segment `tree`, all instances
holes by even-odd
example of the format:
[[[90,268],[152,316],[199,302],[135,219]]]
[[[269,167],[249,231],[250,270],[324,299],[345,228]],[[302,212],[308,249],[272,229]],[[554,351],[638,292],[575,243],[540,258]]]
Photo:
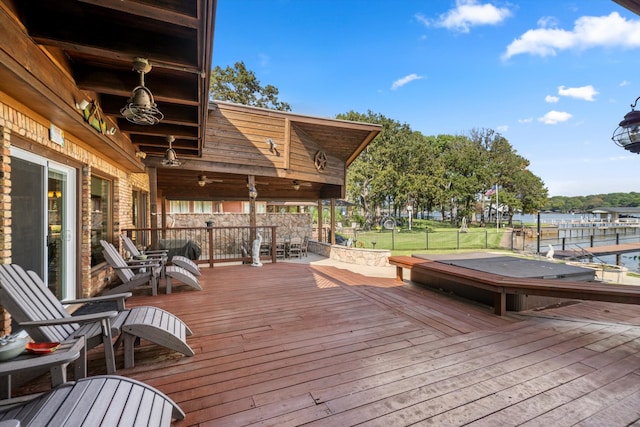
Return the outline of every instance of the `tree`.
[[[366,114],[352,112],[337,115],[338,119],[382,124],[382,131],[350,166],[347,172],[347,197],[362,207],[365,218],[365,228],[378,223],[382,212],[387,211],[389,215],[396,217],[403,213],[407,206],[411,206],[414,213],[440,209],[443,218],[449,216],[453,223],[482,211],[480,201],[486,191],[497,183],[500,187],[500,204],[507,207],[509,222],[515,211],[533,212],[541,208],[548,196],[543,181],[528,170],[529,162],[517,153],[506,139],[492,130],[475,130],[470,136],[454,135],[423,136],[420,132],[410,130],[409,126],[370,111]]]
[[[209,96],[211,100],[229,101],[245,105],[284,111],[292,111],[289,104],[278,100],[279,91],[275,86],[269,85],[262,87],[254,72],[247,69],[243,61],[234,63],[234,68],[228,66],[224,69],[217,65],[212,71],[209,92]]]

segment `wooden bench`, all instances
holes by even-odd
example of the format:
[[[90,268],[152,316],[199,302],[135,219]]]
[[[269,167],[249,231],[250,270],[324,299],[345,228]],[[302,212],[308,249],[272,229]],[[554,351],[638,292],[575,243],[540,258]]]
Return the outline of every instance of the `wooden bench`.
[[[396,266],[396,281],[403,282],[403,268],[412,269],[414,265],[426,262],[431,262],[428,260],[422,259],[409,256],[390,256],[388,259],[389,264]]]
[[[160,391],[143,383],[122,376],[108,375],[81,379],[75,382],[63,384],[46,393],[32,397],[26,401],[20,400],[20,404],[13,406],[11,401],[1,401],[0,405],[7,405],[5,409],[0,409],[0,422],[11,420],[19,420],[21,426],[43,426],[47,425],[64,426],[113,426],[117,425],[138,426],[170,426],[173,419],[180,420],[184,419],[185,415],[178,405]]]
[[[404,259],[409,257],[403,257],[398,260],[393,260],[399,269],[403,266],[428,274],[433,278],[454,281],[461,284],[486,290],[494,294],[494,313],[502,316],[506,311],[506,295],[530,295],[583,300],[595,300],[609,302],[633,304],[640,304],[640,286],[607,284],[598,282],[570,281],[534,278],[515,278],[466,268],[418,258],[414,258],[414,263]]]

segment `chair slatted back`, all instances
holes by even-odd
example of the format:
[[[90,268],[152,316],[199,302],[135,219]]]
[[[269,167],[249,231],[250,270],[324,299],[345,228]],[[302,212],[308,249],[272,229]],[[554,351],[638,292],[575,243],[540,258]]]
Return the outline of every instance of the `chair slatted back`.
[[[101,240],[100,242],[103,248],[103,254],[108,263],[113,267],[116,273],[120,279],[123,283],[127,283],[136,275],[131,268],[127,268],[128,266],[124,259],[115,247],[111,243]]]
[[[120,235],[125,250],[129,252],[133,257],[138,256],[141,254],[140,252],[132,240],[127,236],[123,234]]]
[[[27,272],[17,264],[0,264],[0,302],[18,323],[29,321],[39,321],[71,317],[62,304],[35,273]],[[35,341],[52,342],[58,342],[66,340],[79,327],[78,323],[68,325],[46,326],[30,326],[24,328]]]

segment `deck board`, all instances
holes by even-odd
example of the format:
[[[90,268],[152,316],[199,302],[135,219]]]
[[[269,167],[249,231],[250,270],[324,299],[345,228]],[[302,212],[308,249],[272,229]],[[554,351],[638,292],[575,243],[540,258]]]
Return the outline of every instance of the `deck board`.
[[[640,420],[640,306],[589,301],[497,317],[490,307],[387,278],[369,277],[332,266],[279,263],[256,268],[245,265],[205,268],[200,279],[204,291],[176,288],[171,295],[135,295],[127,305],[154,305],[178,315],[194,332],[187,340],[197,354],[187,358],[144,341],[136,351],[136,367],[117,372],[155,386],[175,400],[187,415],[177,426],[346,426],[358,424],[377,426],[418,424],[494,426],[499,425],[627,425]],[[98,348],[89,352],[90,373],[103,373],[103,353]],[[122,349],[115,354],[121,367]]]

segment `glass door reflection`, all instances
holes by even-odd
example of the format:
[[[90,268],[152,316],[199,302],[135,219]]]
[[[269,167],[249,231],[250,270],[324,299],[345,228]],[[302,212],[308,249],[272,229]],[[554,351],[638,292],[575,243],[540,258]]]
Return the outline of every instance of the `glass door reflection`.
[[[66,229],[65,225],[67,220],[66,204],[66,175],[56,171],[49,170],[48,177],[47,205],[48,209],[48,224],[47,247],[48,255],[47,260],[48,288],[60,299],[67,298],[64,279],[66,274],[66,262],[65,258],[67,241],[65,234]]]

